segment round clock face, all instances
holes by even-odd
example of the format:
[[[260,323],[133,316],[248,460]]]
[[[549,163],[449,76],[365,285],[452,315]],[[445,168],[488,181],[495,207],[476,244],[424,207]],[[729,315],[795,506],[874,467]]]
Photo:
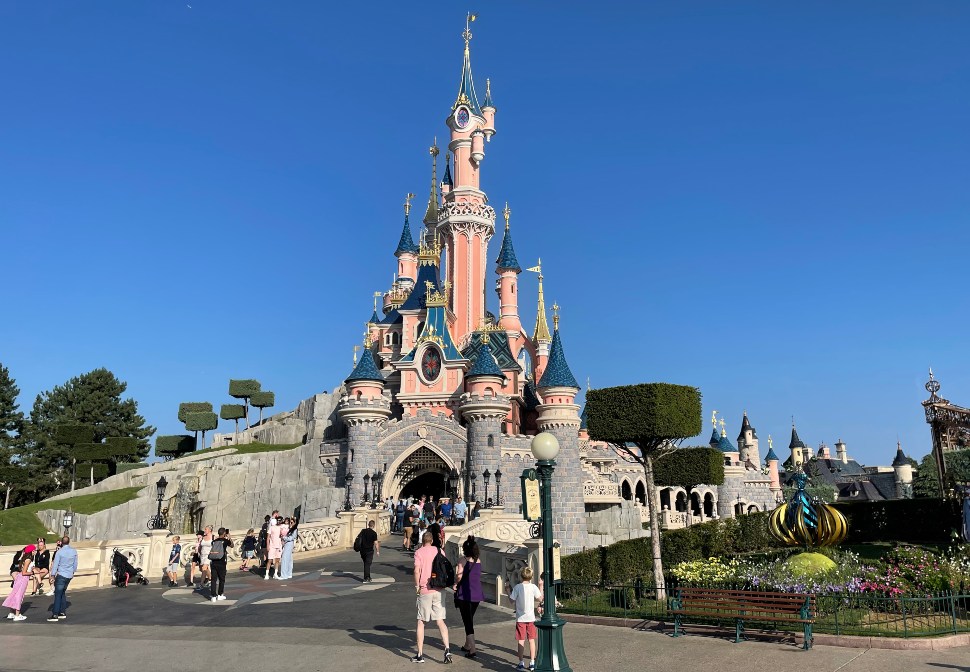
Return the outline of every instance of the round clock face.
[[[464,107],[460,107],[457,112],[455,118],[457,127],[461,129],[466,127],[469,123],[470,115],[468,109]]]
[[[441,356],[438,350],[432,347],[428,347],[424,352],[421,361],[421,368],[423,376],[430,382],[436,380],[440,373],[441,369]]]

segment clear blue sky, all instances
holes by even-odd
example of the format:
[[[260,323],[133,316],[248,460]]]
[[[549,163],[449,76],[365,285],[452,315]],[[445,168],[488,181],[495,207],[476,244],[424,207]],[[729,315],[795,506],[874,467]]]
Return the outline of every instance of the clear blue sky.
[[[806,443],[846,441],[851,455],[869,464],[890,462],[898,433],[906,451],[919,458],[930,446],[920,404],[928,364],[934,366],[947,398],[970,406],[966,264],[970,185],[970,4],[955,2],[688,3],[485,3],[474,26],[473,67],[479,88],[491,76],[499,127],[484,161],[482,184],[495,205],[510,201],[516,250],[522,263],[543,257],[549,302],[560,302],[565,353],[576,376],[597,386],[667,380],[701,387],[706,409],[726,412],[733,441],[745,408],[763,440],[787,448],[792,414]],[[28,411],[37,392],[102,365],[126,380],[144,415],[164,433],[178,433],[177,404],[187,399],[225,403],[228,377],[255,377],[276,393],[280,411],[346,377],[375,292],[391,282],[404,193],[428,193],[428,145],[443,126],[459,81],[465,6],[459,3],[214,2],[210,0],[134,1],[0,3],[0,208],[5,282],[0,357],[22,387],[21,406]],[[531,330],[535,278],[523,279],[524,318]]]

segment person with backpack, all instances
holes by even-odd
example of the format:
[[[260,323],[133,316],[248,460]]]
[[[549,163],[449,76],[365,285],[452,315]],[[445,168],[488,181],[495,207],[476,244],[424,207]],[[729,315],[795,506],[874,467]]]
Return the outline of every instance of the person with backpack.
[[[474,536],[470,535],[462,545],[462,557],[459,561],[456,570],[456,580],[454,588],[454,596],[455,606],[459,609],[464,627],[466,636],[465,644],[461,648],[465,653],[465,658],[473,658],[477,656],[474,627],[474,616],[479,605],[485,599],[481,583],[482,567],[480,559],[480,550]]]
[[[407,507],[406,508],[403,498],[397,504],[395,510],[395,520],[394,531],[405,535],[404,524],[404,520]]]
[[[210,586],[210,600],[214,602],[226,599],[224,593],[227,570],[228,549],[233,547],[233,543],[227,528],[219,528],[217,537],[212,541],[208,556],[212,576]]]
[[[363,562],[364,571],[363,576],[363,582],[366,583],[372,582],[370,571],[375,553],[378,557],[380,553],[380,543],[375,528],[376,521],[372,520],[368,522],[368,527],[360,531],[354,543],[354,550],[359,553]]]
[[[432,545],[432,533],[425,531],[422,537],[422,547],[415,552],[413,573],[416,593],[417,620],[416,635],[417,654],[410,659],[413,663],[425,663],[423,652],[425,624],[434,620],[439,630],[445,651],[443,661],[447,665],[453,662],[450,650],[448,630],[445,622],[446,611],[441,594],[442,589],[454,585],[455,579],[453,566],[441,550]]]

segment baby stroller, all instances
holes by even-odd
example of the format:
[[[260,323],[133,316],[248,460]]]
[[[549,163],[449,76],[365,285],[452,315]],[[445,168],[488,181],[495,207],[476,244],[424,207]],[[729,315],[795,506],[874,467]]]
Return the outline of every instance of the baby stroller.
[[[148,580],[142,574],[142,569],[134,567],[126,556],[117,550],[113,553],[112,564],[116,587],[127,587],[130,581],[134,580],[137,584],[144,585],[148,585]]]

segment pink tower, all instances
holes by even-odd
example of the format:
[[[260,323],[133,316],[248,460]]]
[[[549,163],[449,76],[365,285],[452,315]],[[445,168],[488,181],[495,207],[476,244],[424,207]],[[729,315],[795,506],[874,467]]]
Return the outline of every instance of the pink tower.
[[[495,109],[488,95],[484,105],[479,103],[472,78],[469,43],[473,36],[466,21],[464,59],[459,91],[446,122],[450,130],[449,150],[454,156],[453,168],[446,175],[451,183],[444,194],[444,203],[438,214],[437,233],[443,238],[447,278],[452,289],[448,305],[454,317],[452,335],[458,343],[482,324],[485,314],[485,277],[487,245],[495,229],[495,211],[487,203],[487,197],[480,187],[480,165],[484,158],[484,142],[495,134],[494,121]]]
[[[522,270],[516,258],[510,232],[510,218],[511,212],[507,202],[503,211],[505,221],[505,232],[501,249],[496,264],[496,272],[499,276],[496,286],[500,304],[499,326],[507,332],[509,340],[509,344],[513,357],[517,358],[522,345],[522,327],[518,310],[518,276]]]

